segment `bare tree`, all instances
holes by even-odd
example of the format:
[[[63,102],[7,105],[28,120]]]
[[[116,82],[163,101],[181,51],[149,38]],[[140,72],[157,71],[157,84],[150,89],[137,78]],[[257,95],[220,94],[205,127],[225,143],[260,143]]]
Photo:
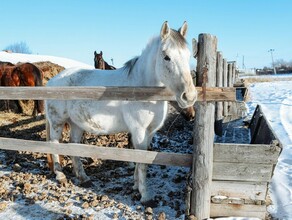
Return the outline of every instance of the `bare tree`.
[[[6,50],[11,51],[15,53],[21,53],[30,54],[32,53],[27,44],[25,43],[27,42],[20,41],[22,42],[15,43],[8,46],[3,50]]]

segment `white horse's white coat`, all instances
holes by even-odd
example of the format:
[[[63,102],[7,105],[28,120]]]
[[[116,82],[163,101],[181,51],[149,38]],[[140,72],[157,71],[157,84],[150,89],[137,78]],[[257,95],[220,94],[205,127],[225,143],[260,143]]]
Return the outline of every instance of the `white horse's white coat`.
[[[47,84],[47,86],[127,86],[164,86],[170,89],[176,96],[176,100],[181,108],[185,108],[193,105],[197,98],[197,93],[193,84],[189,66],[190,52],[186,45],[185,38],[187,27],[186,23],[177,31],[170,29],[166,21],[162,26],[160,36],[152,39],[140,56],[129,61],[123,68],[111,71],[74,69],[69,69],[64,71],[53,78]],[[162,126],[167,114],[167,101],[138,102],[118,101],[93,101],[69,100],[65,101],[53,100],[47,100],[45,105],[46,109],[46,115],[50,125],[50,141],[54,142],[58,142],[61,137],[62,130],[65,123],[70,124],[71,129],[70,142],[79,143],[84,130],[95,134],[106,134],[127,131],[131,133],[133,146],[137,149],[147,150],[154,133]],[[141,202],[146,202],[150,200],[146,190],[146,164],[137,164],[134,176],[134,188],[138,189],[141,194]],[[83,182],[91,180],[85,173],[79,157],[72,157],[74,174]],[[58,155],[53,155],[55,177],[60,181],[66,178],[61,169],[58,159]]]

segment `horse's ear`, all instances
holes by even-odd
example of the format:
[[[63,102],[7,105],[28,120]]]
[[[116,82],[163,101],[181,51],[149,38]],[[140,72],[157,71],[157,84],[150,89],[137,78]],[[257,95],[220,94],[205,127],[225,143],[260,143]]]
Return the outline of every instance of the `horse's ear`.
[[[104,52],[100,51],[100,55],[104,54],[102,53]]]
[[[94,53],[95,57],[97,53],[96,52],[95,50]]]
[[[178,30],[183,37],[185,38],[187,33],[188,26],[186,21],[185,21],[180,29]]]
[[[160,35],[162,40],[163,40],[167,39],[170,34],[170,29],[168,25],[168,23],[169,22],[165,21],[162,26]]]

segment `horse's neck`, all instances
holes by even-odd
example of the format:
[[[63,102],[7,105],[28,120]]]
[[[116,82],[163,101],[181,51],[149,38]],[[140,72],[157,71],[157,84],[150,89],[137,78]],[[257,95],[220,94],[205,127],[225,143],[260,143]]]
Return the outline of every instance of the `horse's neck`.
[[[133,68],[132,73],[129,75],[132,75],[134,82],[132,82],[136,85],[145,86],[163,86],[156,74],[156,57],[157,51],[159,48],[159,39],[153,39],[147,46],[138,59],[136,63]]]
[[[106,70],[112,69],[109,64],[105,61],[104,60],[104,65]]]

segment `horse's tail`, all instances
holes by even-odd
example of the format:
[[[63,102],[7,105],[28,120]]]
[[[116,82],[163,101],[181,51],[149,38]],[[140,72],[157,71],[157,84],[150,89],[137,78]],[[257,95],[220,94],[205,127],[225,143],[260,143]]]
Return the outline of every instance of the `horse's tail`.
[[[47,158],[48,166],[51,172],[54,172],[54,163],[52,154],[47,153]],[[46,124],[45,123],[46,128],[46,140],[47,142],[50,141],[50,125],[48,120],[45,116]],[[62,166],[64,160],[64,156],[63,155],[59,155],[59,161]]]
[[[39,68],[32,64],[33,66],[33,71],[35,79],[35,86],[43,86],[43,77],[44,77],[43,73]],[[44,100],[35,100],[35,108],[34,112],[39,114],[44,112]]]
[[[51,171],[53,171],[54,166],[53,163],[52,154],[49,154],[48,152],[47,156],[48,166]],[[48,119],[46,117],[46,141],[49,141],[50,139],[50,128]]]

